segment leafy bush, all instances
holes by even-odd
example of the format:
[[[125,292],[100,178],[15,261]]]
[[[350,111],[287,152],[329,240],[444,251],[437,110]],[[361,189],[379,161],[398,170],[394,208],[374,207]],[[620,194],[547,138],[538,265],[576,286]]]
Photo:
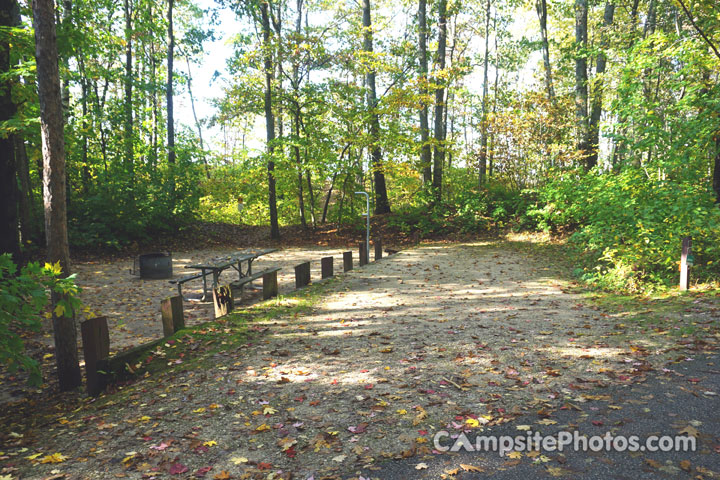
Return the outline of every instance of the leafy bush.
[[[720,253],[720,209],[703,181],[683,175],[682,171],[660,178],[648,178],[647,172],[640,168],[627,168],[618,174],[584,175],[577,172],[566,172],[539,191],[540,205],[530,212],[536,219],[539,226],[546,230],[557,229],[564,226],[575,226],[576,230],[570,240],[585,252],[584,277],[603,286],[631,290],[640,290],[676,283],[677,277],[681,238],[689,235],[693,240],[693,252],[696,259],[693,274],[695,278],[706,279],[717,278],[719,273],[717,263]]]
[[[39,331],[42,324],[40,313],[48,303],[49,290],[61,294],[61,298],[54,307],[54,314],[62,316],[72,317],[81,305],[77,297],[79,290],[74,281],[74,275],[60,279],[60,265],[45,264],[44,268],[35,263],[30,263],[17,274],[17,266],[13,263],[9,254],[1,254],[0,259],[0,362],[6,365],[11,373],[22,370],[29,374],[29,384],[38,386],[42,381],[38,362],[26,354],[22,334],[28,331]]]

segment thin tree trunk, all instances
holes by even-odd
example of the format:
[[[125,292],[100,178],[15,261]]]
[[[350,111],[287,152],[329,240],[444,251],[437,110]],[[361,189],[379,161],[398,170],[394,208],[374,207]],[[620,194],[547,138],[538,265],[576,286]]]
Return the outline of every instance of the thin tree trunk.
[[[294,57],[292,67],[293,71],[292,76],[293,91],[294,95],[293,102],[294,103],[293,120],[295,139],[293,150],[295,157],[297,171],[299,211],[302,228],[307,230],[307,225],[304,200],[302,170],[303,169],[299,143],[300,137],[300,119],[301,115],[300,98],[299,58]],[[303,0],[296,0],[296,6],[297,14],[295,26],[296,42],[300,42],[300,37],[302,25],[302,20]]]
[[[272,109],[272,99],[273,63],[271,44],[271,35],[268,2],[263,1],[261,4],[261,17],[263,38],[265,81],[264,106],[266,125],[267,161],[268,181],[268,200],[270,215],[271,239],[279,239],[280,236],[277,210],[276,191],[276,182],[274,172],[275,167],[273,157],[275,146],[275,121]]]
[[[65,152],[62,108],[54,14],[54,0],[33,0],[32,5],[36,47],[36,61],[43,158],[43,181],[45,220],[48,260],[51,263],[59,262],[64,276],[70,275],[70,263],[67,230],[65,168]],[[73,389],[81,384],[81,375],[78,357],[77,336],[74,316],[58,316],[53,313],[53,323],[55,342],[55,352],[60,390],[65,391]],[[54,305],[61,299],[54,291],[52,297]]]
[[[133,132],[134,128],[133,111],[133,63],[132,48],[133,42],[131,0],[124,0],[125,30],[125,40],[126,44],[125,59],[125,70],[124,87],[125,91],[124,106],[124,136],[125,162],[131,183],[134,177],[134,149]]]
[[[312,186],[311,176],[311,172],[309,169],[305,169],[305,174],[310,203],[310,213],[312,224],[315,229],[317,225],[316,223],[315,212],[315,199],[314,192]],[[306,152],[307,155],[307,149]]]
[[[435,89],[435,107],[434,132],[435,142],[433,156],[433,186],[435,202],[439,203],[442,198],[442,188],[443,170],[445,155],[445,143],[443,119],[444,96],[445,90],[443,86]],[[447,32],[447,0],[439,0],[438,7],[438,48],[436,58],[436,69],[435,82],[441,83],[440,72],[445,69],[446,44]]]
[[[381,214],[390,213],[390,206],[388,198],[385,178],[383,170],[382,153],[380,145],[380,125],[379,114],[377,110],[376,75],[374,67],[369,69],[366,75],[366,79],[368,87],[368,108],[370,112],[370,133],[373,143],[371,147],[372,166],[374,179],[375,201],[375,214]],[[373,39],[370,0],[362,0],[363,18],[363,49],[371,58],[373,55]]]
[[[499,57],[497,31],[497,10],[494,16],[494,29],[495,35],[494,39],[495,59],[495,73],[493,99],[493,117],[494,119],[497,112],[497,106],[499,71]],[[495,129],[493,128],[490,134],[489,146],[488,173],[488,177],[492,177],[494,168],[495,158],[495,150],[496,146]]]
[[[426,187],[432,185],[432,152],[429,140],[429,129],[427,96],[429,95],[428,88],[427,26],[427,0],[419,0],[418,7],[418,53],[420,72],[420,83],[421,108],[419,113],[421,144],[420,163],[423,174],[423,180]]]
[[[593,166],[589,157],[589,147],[588,142],[589,138],[588,111],[588,89],[587,56],[586,52],[587,44],[587,23],[588,13],[587,0],[575,0],[575,30],[576,44],[575,77],[576,135],[576,148],[581,159],[585,164],[586,170],[590,170]]]
[[[68,50],[67,55],[63,55],[60,59],[62,63],[64,71],[61,80],[62,101],[64,121],[67,123],[70,105],[70,91],[69,66],[70,56]],[[67,37],[72,28],[72,0],[62,0],[62,28]]]
[[[484,68],[483,79],[482,107],[481,108],[482,114],[481,134],[480,159],[478,185],[482,187],[486,180],[487,158],[487,104],[488,82],[489,46],[490,9],[491,5],[490,0],[487,0],[486,7],[485,40]]]
[[[547,30],[547,9],[546,0],[536,0],[536,9],[539,21],[542,45],[543,60],[545,73],[545,85],[549,100],[554,104],[555,102],[555,95],[552,80],[548,35]]]
[[[18,226],[18,195],[16,175],[18,170],[16,162],[13,135],[1,135],[0,140],[0,253],[10,253],[17,264],[21,262],[20,236]],[[7,122],[15,116],[16,107],[12,99],[11,91],[14,78],[10,74],[10,37],[4,33],[0,39],[0,102],[0,122]],[[15,26],[13,11],[18,8],[16,0],[1,0],[0,5],[0,27],[7,29]]]
[[[589,128],[590,130],[590,153],[588,159],[588,163],[589,169],[596,165],[598,161],[599,141],[599,125],[602,113],[602,109],[604,88],[603,75],[605,71],[607,61],[605,51],[608,47],[607,31],[603,31],[601,35],[599,49],[596,62],[596,79],[594,83],[594,88]],[[604,14],[604,30],[607,30],[612,25],[615,7],[611,2],[607,2],[605,7]]]
[[[29,163],[24,140],[19,133],[13,136],[16,163],[19,189],[19,208],[20,228],[21,238],[23,242],[29,240],[33,234],[33,228],[34,207],[33,194],[29,176]]]
[[[192,92],[192,77],[189,56],[186,55],[186,59],[188,74],[188,93],[190,98],[192,111],[197,130],[200,143],[200,148],[202,152],[202,157],[205,169],[207,179],[211,179],[210,171],[204,147],[204,143],[202,133],[202,126],[198,118],[196,111],[195,105],[194,96]]]
[[[335,181],[338,174],[336,172],[332,177],[330,187],[324,201],[323,211],[321,220],[321,224],[325,224],[326,221],[328,208],[333,190]]]
[[[176,188],[175,181],[175,167],[176,159],[173,98],[174,64],[174,52],[175,42],[173,26],[173,12],[174,0],[168,0],[167,20],[168,24],[167,37],[168,48],[167,53],[167,85],[166,89],[167,117],[167,143],[168,155],[167,159],[169,167],[170,183],[170,197],[171,207],[175,205],[175,192]]]
[[[714,159],[713,178],[712,185],[716,196],[716,200],[720,205],[720,132],[716,134],[715,141],[716,153]]]

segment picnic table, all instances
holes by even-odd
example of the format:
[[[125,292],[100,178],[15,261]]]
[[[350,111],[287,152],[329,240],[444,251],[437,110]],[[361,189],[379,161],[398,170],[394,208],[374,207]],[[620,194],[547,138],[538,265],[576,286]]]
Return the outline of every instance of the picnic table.
[[[232,269],[238,272],[239,280],[243,280],[245,278],[252,277],[252,262],[261,256],[277,251],[276,247],[266,249],[257,249],[245,250],[221,257],[217,257],[204,262],[188,265],[184,268],[200,270],[200,272],[172,281],[172,283],[177,283],[179,292],[182,297],[181,288],[182,284],[189,280],[202,277],[203,285],[203,296],[201,301],[208,301],[212,296],[212,291],[208,291],[207,277],[212,275],[212,289],[217,288],[219,284],[219,277],[225,270]],[[243,269],[243,264],[247,265]]]

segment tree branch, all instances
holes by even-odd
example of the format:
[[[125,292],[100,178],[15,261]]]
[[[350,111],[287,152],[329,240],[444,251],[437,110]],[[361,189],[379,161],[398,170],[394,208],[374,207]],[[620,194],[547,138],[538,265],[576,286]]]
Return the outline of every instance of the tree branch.
[[[712,42],[697,24],[694,19],[692,15],[683,1],[684,0],[678,0],[686,15],[695,29],[705,41],[713,51],[716,56],[720,59],[720,52],[713,42]]]

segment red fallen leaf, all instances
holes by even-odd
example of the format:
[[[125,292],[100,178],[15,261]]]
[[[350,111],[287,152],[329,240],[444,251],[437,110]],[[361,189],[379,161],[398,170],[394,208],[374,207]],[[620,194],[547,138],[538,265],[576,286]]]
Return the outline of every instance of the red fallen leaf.
[[[603,424],[603,422],[598,420],[594,420],[596,421],[592,421],[591,423],[596,426],[602,426]]]
[[[212,468],[211,466],[207,466],[199,469],[194,473],[194,476],[203,476],[209,472]]]
[[[311,406],[315,406],[319,404],[321,402],[319,401],[313,401],[309,402],[310,407]]]
[[[257,468],[260,470],[268,470],[272,468],[272,464],[261,462],[260,461],[257,465]]]
[[[362,369],[361,371],[360,369],[360,373],[366,373],[370,371],[366,369]]]
[[[198,454],[208,453],[209,449],[207,446],[201,445],[199,446],[194,448],[194,452]]]
[[[374,388],[374,384],[368,384],[363,387],[367,390],[369,390]]]
[[[289,458],[295,458],[297,454],[297,451],[296,451],[294,446],[292,446],[284,452]]]
[[[369,424],[364,422],[362,423],[361,423],[356,426],[352,426],[348,427],[348,430],[352,433],[357,433],[355,434],[364,433]]]
[[[175,475],[176,475],[188,472],[188,467],[178,462],[179,463],[174,463],[170,465],[169,472],[170,474]]]
[[[331,384],[336,385],[338,384],[338,380],[337,379],[333,379],[331,383]]]
[[[418,430],[418,433],[422,436],[424,436],[428,434],[428,431],[426,430]]]
[[[689,377],[688,382],[693,383],[697,383],[701,381],[699,378],[690,378]]]
[[[304,402],[305,398],[304,396],[299,396],[301,397],[295,397],[294,400],[301,403]]]

